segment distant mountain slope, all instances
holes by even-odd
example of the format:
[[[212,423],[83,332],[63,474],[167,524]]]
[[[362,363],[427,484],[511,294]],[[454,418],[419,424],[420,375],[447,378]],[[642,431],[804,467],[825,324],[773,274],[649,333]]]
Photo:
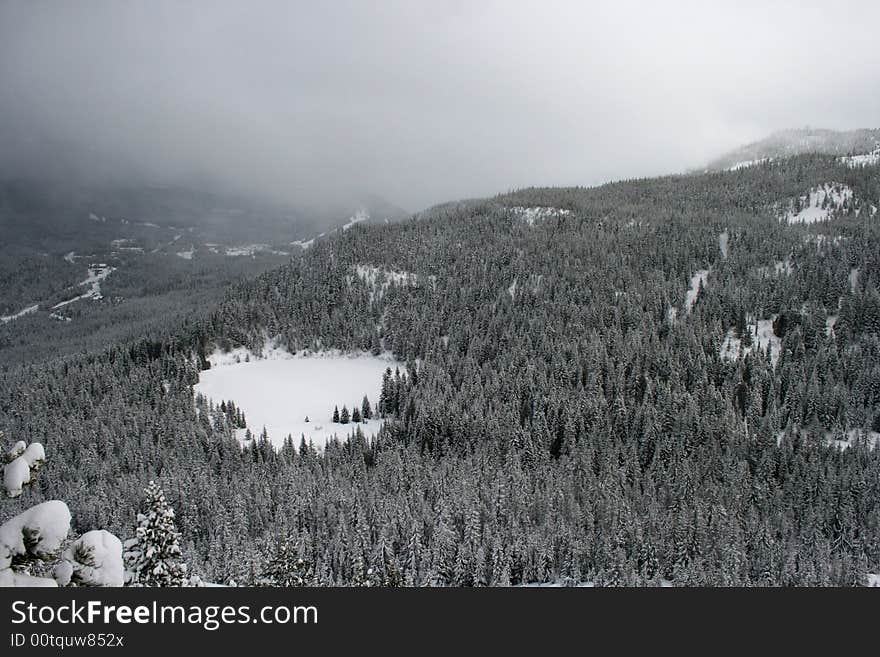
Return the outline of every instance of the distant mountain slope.
[[[769,159],[776,159],[809,153],[818,153],[839,156],[870,153],[880,146],[880,129],[861,129],[844,131],[805,128],[779,131],[762,140],[743,146],[719,157],[708,164],[706,170],[718,170],[735,169]]]
[[[193,233],[192,238],[203,242],[242,243],[263,242],[277,244],[314,236],[318,232],[340,226],[358,211],[366,211],[375,220],[398,219],[406,215],[405,211],[377,196],[347,199],[333,198],[320,206],[273,203],[211,189],[198,189],[181,186],[130,185],[94,186],[28,179],[0,181],[0,223],[6,244],[23,242],[49,250],[74,249],[82,245],[75,243],[90,238],[104,242],[108,239],[142,238],[141,233],[166,229]]]

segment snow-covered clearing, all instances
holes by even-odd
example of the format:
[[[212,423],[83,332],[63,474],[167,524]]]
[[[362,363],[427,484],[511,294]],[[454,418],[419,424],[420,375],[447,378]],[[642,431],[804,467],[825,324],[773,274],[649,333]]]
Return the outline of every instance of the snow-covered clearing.
[[[852,168],[877,165],[880,161],[880,144],[876,149],[870,153],[843,157],[839,161]]]
[[[724,259],[727,259],[729,251],[728,250],[729,235],[727,230],[726,230],[719,234],[719,248]]]
[[[356,275],[371,288],[370,298],[371,302],[382,297],[391,285],[404,286],[416,284],[418,279],[417,275],[410,272],[386,269],[371,265],[365,264],[359,264],[354,267]]]
[[[828,444],[833,445],[841,449],[847,449],[857,442],[864,441],[870,449],[875,449],[880,442],[880,433],[873,431],[866,431],[858,429],[851,429],[846,432],[845,438],[841,438],[839,435],[829,432],[825,437]]]
[[[225,255],[235,257],[247,256],[248,257],[253,256],[258,252],[266,252],[275,255],[288,255],[290,253],[274,249],[270,245],[264,244],[252,244],[225,248]]]
[[[184,251],[180,251],[176,252],[176,255],[181,258],[187,260],[192,260],[193,256],[195,252],[195,248],[191,246],[188,250]]]
[[[769,319],[758,320],[756,329],[754,317],[746,317],[746,328],[751,338],[751,346],[743,346],[741,339],[735,337],[733,329],[728,330],[719,353],[720,357],[724,360],[733,361],[753,351],[756,347],[760,347],[762,351],[766,351],[769,345],[771,352],[771,364],[775,366],[779,357],[781,346],[781,341],[775,334],[773,330],[773,324],[776,314]]]
[[[826,183],[820,188],[812,189],[807,196],[799,197],[800,209],[793,204],[789,208],[785,216],[787,223],[792,224],[810,224],[829,219],[837,211],[843,209],[845,203],[851,203],[853,196],[853,190],[849,186],[837,183]]]
[[[734,164],[726,169],[729,171],[737,171],[744,168],[747,168],[758,165],[763,163],[772,161],[773,158],[768,157],[764,157],[764,158],[742,161]]]
[[[848,277],[850,288],[851,293],[855,294],[858,286],[859,274],[859,268],[852,268]]]
[[[0,323],[4,324],[22,317],[37,311],[39,307],[39,304],[34,304],[14,314],[5,316],[0,316]]]
[[[570,215],[571,211],[566,209],[551,207],[540,206],[532,207],[515,206],[510,208],[510,211],[529,226],[533,226],[538,222],[554,217],[558,217]]]
[[[55,310],[82,299],[90,298],[96,300],[101,300],[103,297],[101,290],[100,283],[116,269],[104,264],[99,264],[88,268],[88,277],[78,285],[81,286],[89,286],[89,289],[84,293],[71,299],[59,303],[51,308]]]
[[[320,449],[334,433],[342,439],[360,427],[366,436],[375,435],[383,421],[374,418],[365,423],[345,425],[331,422],[334,407],[360,408],[363,397],[367,396],[374,411],[378,405],[383,374],[387,368],[404,370],[404,365],[396,362],[390,354],[375,356],[364,353],[349,355],[333,352],[291,354],[276,347],[268,347],[261,359],[242,347],[228,353],[215,352],[209,359],[212,368],[202,372],[193,392],[213,400],[216,405],[230,399],[244,412],[248,426],[254,436],[259,436],[264,425],[273,444],[279,448],[289,433],[298,445],[301,435]]]
[[[342,226],[342,230],[346,231],[352,227],[357,223],[364,222],[370,219],[369,213],[365,210],[361,209],[356,212],[350,219],[347,223]]]
[[[299,246],[303,251],[307,249],[314,245],[315,238],[310,239],[305,241],[301,240],[294,241],[289,244],[292,246]]]
[[[838,246],[849,240],[850,237],[839,235],[832,237],[828,235],[819,233],[820,234],[807,234],[803,236],[804,243],[809,243],[816,242],[817,252],[821,252],[827,245]]]
[[[705,285],[709,270],[698,270],[691,278],[689,288],[686,294],[684,305],[686,312],[690,313],[696,301],[698,293],[700,287]]]

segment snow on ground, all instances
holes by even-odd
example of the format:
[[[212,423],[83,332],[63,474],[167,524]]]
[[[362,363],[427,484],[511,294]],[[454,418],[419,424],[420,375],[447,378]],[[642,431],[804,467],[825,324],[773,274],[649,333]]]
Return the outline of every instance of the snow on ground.
[[[176,252],[177,256],[186,260],[192,260],[193,256],[195,252],[195,249],[192,245],[188,250],[184,251],[180,251]]]
[[[731,171],[736,171],[745,168],[747,168],[761,164],[765,162],[770,162],[774,158],[767,157],[762,158],[743,161],[737,163],[733,165],[726,170]]]
[[[279,448],[288,434],[292,435],[297,446],[302,435],[320,449],[334,433],[342,439],[359,426],[367,437],[376,433],[383,422],[375,418],[366,423],[345,425],[332,423],[333,407],[347,405],[350,411],[367,396],[375,412],[380,394],[383,374],[387,368],[404,370],[404,365],[396,362],[390,354],[375,356],[364,353],[349,355],[333,352],[291,354],[277,347],[268,347],[262,359],[242,348],[227,354],[216,352],[208,358],[212,368],[202,372],[193,392],[212,399],[217,406],[224,400],[231,400],[244,412],[248,426],[254,436],[259,436],[264,425],[273,444]]]
[[[71,299],[59,303],[52,307],[52,310],[56,310],[67,305],[79,300],[89,298],[100,301],[103,297],[101,290],[100,283],[116,269],[104,264],[98,264],[88,268],[88,277],[78,285],[81,286],[89,286],[89,289],[84,293]]]
[[[776,261],[771,269],[770,267],[764,266],[757,268],[758,273],[770,276],[771,272],[776,276],[785,275],[787,276],[793,274],[794,266],[790,256],[789,256],[783,261]]]
[[[834,332],[834,328],[838,319],[838,315],[830,315],[826,317],[826,321],[825,325],[826,329],[826,336],[831,336]]]
[[[273,249],[270,245],[264,244],[252,244],[248,245],[243,245],[225,248],[225,255],[234,257],[247,256],[249,257],[254,255],[258,252],[266,252],[275,255],[288,255],[290,253]]]
[[[74,251],[71,251],[64,256],[63,259],[71,264],[75,264],[75,261],[76,255]]]
[[[880,144],[876,149],[870,153],[851,156],[841,157],[840,162],[852,168],[877,165],[880,161]]]
[[[686,294],[684,305],[686,312],[690,313],[697,298],[697,296],[700,285],[705,285],[709,271],[704,269],[705,270],[698,270],[691,278],[689,288]]]
[[[393,270],[388,269],[366,264],[359,264],[354,267],[356,275],[371,288],[370,301],[382,297],[391,285],[407,286],[416,284],[418,278],[416,274],[410,272]]]
[[[14,314],[5,316],[0,316],[0,323],[4,324],[22,317],[37,311],[39,307],[39,304],[34,304]]]
[[[775,272],[777,275],[781,274],[790,275],[793,271],[793,264],[789,256],[785,261],[777,261],[774,266]]]
[[[305,241],[299,240],[290,243],[291,246],[297,246],[304,250],[308,249],[314,244],[315,238],[313,238]]]
[[[728,250],[729,234],[726,230],[719,234],[719,248],[724,259],[727,259],[728,255]]]
[[[841,449],[847,449],[860,440],[865,440],[869,448],[874,449],[880,442],[880,433],[873,431],[866,431],[858,429],[851,429],[846,432],[845,439],[841,439],[838,435],[830,432],[825,435],[826,441],[829,445],[833,445]]]
[[[802,237],[805,243],[815,242],[817,247],[817,251],[821,252],[823,248],[826,244],[830,244],[834,246],[837,246],[849,240],[849,237],[839,235],[832,237],[828,235],[819,233],[821,234],[807,234]]]
[[[513,301],[515,297],[517,289],[517,280],[515,277],[513,281],[511,284],[508,288],[507,291]]]
[[[880,587],[880,573],[867,573],[865,577],[866,577],[866,586],[871,587]]]
[[[579,581],[575,582],[571,581],[566,581],[557,580],[549,582],[531,582],[517,585],[517,587],[524,588],[565,588],[569,587],[574,588],[594,588],[595,586],[594,582],[590,581]]]
[[[771,364],[775,366],[779,357],[781,346],[781,340],[774,334],[773,325],[776,315],[768,319],[758,320],[756,330],[754,318],[749,316],[746,321],[748,331],[752,339],[752,344],[747,347],[743,347],[741,339],[735,337],[733,329],[728,330],[719,353],[720,357],[724,360],[733,361],[753,351],[756,347],[760,347],[762,351],[766,351],[769,345],[771,352]]]
[[[790,206],[785,216],[787,223],[792,224],[798,223],[809,224],[829,219],[835,211],[842,209],[845,202],[851,201],[853,197],[853,190],[849,186],[837,183],[826,183],[820,188],[811,189],[809,196],[800,197],[802,208],[799,212],[795,212],[795,208]]]
[[[857,289],[859,277],[859,268],[852,268],[848,277],[850,288],[851,293],[855,294]]]
[[[511,212],[530,226],[534,226],[538,222],[554,217],[566,216],[571,214],[570,210],[552,207],[539,206],[531,207],[516,206],[509,208]]]
[[[370,219],[369,213],[366,210],[362,209],[356,212],[350,219],[347,223],[342,226],[342,230],[346,231],[356,224],[362,222],[366,221]]]

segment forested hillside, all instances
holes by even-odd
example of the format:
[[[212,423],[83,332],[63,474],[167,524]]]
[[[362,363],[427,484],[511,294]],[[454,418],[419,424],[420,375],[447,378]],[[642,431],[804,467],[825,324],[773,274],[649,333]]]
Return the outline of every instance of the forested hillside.
[[[129,536],[146,482],[157,479],[175,507],[185,558],[206,579],[252,584],[495,585],[551,582],[656,585],[856,585],[880,563],[880,380],[880,179],[877,166],[851,167],[831,156],[804,155],[729,172],[628,181],[591,188],[540,188],[438,207],[397,225],[356,225],[320,241],[288,264],[234,286],[206,318],[152,328],[149,336],[38,366],[7,366],[0,370],[0,425],[10,440],[42,441],[53,453],[28,500],[0,500],[3,518],[41,499],[66,499],[81,529],[98,527]],[[390,350],[407,368],[385,395],[386,425],[372,445],[360,436],[316,450],[289,442],[277,453],[265,439],[243,448],[235,437],[236,423],[219,409],[194,402],[192,387],[209,352],[243,345],[258,353],[269,338],[291,350]]]

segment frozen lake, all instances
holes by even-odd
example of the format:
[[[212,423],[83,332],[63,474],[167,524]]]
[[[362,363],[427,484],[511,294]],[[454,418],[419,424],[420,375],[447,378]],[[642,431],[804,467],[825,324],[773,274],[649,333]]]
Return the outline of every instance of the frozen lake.
[[[244,413],[251,432],[257,437],[265,426],[271,442],[279,448],[288,434],[292,435],[297,446],[302,435],[320,449],[333,434],[343,438],[360,426],[366,436],[376,434],[382,422],[374,418],[365,423],[344,425],[332,422],[333,406],[353,408],[355,404],[360,408],[363,397],[367,396],[374,411],[378,406],[383,374],[387,368],[404,370],[404,366],[388,355],[321,353],[309,355],[293,355],[277,349],[268,350],[264,359],[256,359],[243,348],[227,354],[218,353],[210,357],[212,368],[201,372],[199,382],[194,387],[195,392],[213,400],[216,406],[225,400],[232,400]]]

